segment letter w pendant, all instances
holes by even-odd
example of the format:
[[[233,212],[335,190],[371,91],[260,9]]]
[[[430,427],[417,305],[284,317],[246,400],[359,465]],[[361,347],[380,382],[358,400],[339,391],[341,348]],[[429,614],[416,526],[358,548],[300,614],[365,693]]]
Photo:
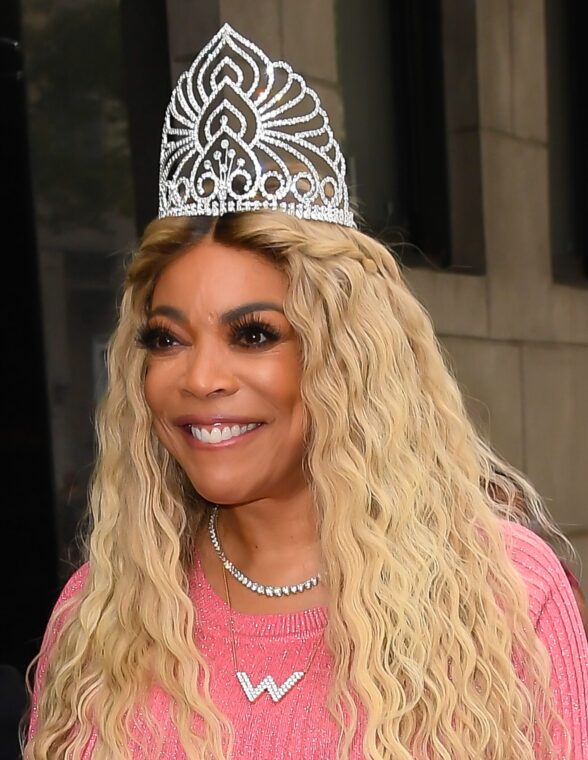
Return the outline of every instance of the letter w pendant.
[[[245,693],[250,702],[254,702],[260,695],[263,691],[267,690],[274,702],[278,702],[289,690],[301,680],[304,675],[304,671],[297,671],[292,673],[279,688],[271,676],[267,676],[254,688],[249,677],[244,671],[235,673]]]

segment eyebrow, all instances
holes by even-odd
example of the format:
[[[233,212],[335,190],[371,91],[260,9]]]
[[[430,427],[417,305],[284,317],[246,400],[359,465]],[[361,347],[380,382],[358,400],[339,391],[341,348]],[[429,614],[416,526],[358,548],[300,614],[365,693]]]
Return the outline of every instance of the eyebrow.
[[[220,321],[225,324],[229,324],[242,316],[258,311],[275,311],[284,314],[284,311],[281,305],[270,302],[259,301],[261,302],[251,302],[227,311],[220,315]]]
[[[250,302],[229,310],[221,314],[220,321],[224,324],[228,324],[245,315],[258,311],[275,311],[284,314],[283,306],[270,302],[260,301],[258,302]],[[148,311],[147,318],[149,319],[157,315],[166,316],[174,320],[185,324],[189,321],[185,313],[181,310],[171,306],[165,305],[160,305]]]
[[[160,305],[148,311],[147,316],[148,319],[158,315],[166,316],[179,322],[186,323],[188,320],[183,311],[167,305]]]

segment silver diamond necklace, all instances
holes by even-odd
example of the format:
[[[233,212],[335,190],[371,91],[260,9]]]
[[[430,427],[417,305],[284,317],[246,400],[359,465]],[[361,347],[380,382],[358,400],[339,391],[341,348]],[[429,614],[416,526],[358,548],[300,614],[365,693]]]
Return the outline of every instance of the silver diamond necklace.
[[[232,607],[228,585],[226,568],[223,563],[223,575],[227,604],[229,608],[229,626],[231,647],[233,666],[236,677],[249,701],[254,702],[266,689],[275,704],[279,701],[299,682],[309,670],[321,644],[323,636],[319,635],[316,643],[312,649],[305,670],[294,671],[279,687],[272,676],[265,675],[257,685],[253,685],[248,673],[238,669]]]
[[[247,588],[256,593],[270,597],[278,597],[291,595],[308,590],[316,586],[320,580],[320,573],[303,582],[298,584],[282,586],[273,586],[261,584],[253,581],[235,567],[231,561],[227,558],[222,549],[216,530],[218,513],[218,506],[214,506],[211,512],[208,526],[211,542],[225,569],[238,581]]]

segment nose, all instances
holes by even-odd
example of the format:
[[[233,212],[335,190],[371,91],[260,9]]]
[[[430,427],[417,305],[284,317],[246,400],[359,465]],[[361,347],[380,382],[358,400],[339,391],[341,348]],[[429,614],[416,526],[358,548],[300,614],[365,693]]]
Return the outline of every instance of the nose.
[[[190,350],[186,352],[186,360],[185,369],[182,379],[182,393],[204,399],[214,396],[232,395],[238,388],[238,379],[233,370],[231,361],[227,351],[215,341],[201,340],[191,346]]]

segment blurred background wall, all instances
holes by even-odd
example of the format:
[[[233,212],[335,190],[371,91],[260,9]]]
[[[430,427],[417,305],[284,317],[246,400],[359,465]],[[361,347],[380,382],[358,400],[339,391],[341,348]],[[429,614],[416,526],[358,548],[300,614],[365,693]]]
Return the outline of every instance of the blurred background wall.
[[[123,263],[144,224],[156,214],[159,140],[163,115],[173,82],[225,20],[275,58],[286,58],[320,94],[347,157],[352,194],[369,230],[395,246],[414,290],[430,312],[477,424],[504,457],[529,475],[588,566],[588,290],[585,117],[580,106],[579,72],[587,70],[573,3],[557,0],[128,0],[4,0],[0,16],[3,116],[3,151],[15,157],[13,175],[3,175],[4,222],[11,235],[3,244],[22,254],[23,269],[6,307],[12,313],[25,306],[35,340],[22,345],[11,370],[13,386],[8,395],[6,449],[19,454],[5,460],[19,510],[2,538],[5,548],[27,546],[10,569],[17,585],[6,611],[18,622],[0,657],[21,667],[31,657],[59,587],[79,559],[72,536],[84,510],[88,480],[94,460],[93,412],[104,385],[104,344],[114,324]],[[22,404],[26,378],[37,387]]]

